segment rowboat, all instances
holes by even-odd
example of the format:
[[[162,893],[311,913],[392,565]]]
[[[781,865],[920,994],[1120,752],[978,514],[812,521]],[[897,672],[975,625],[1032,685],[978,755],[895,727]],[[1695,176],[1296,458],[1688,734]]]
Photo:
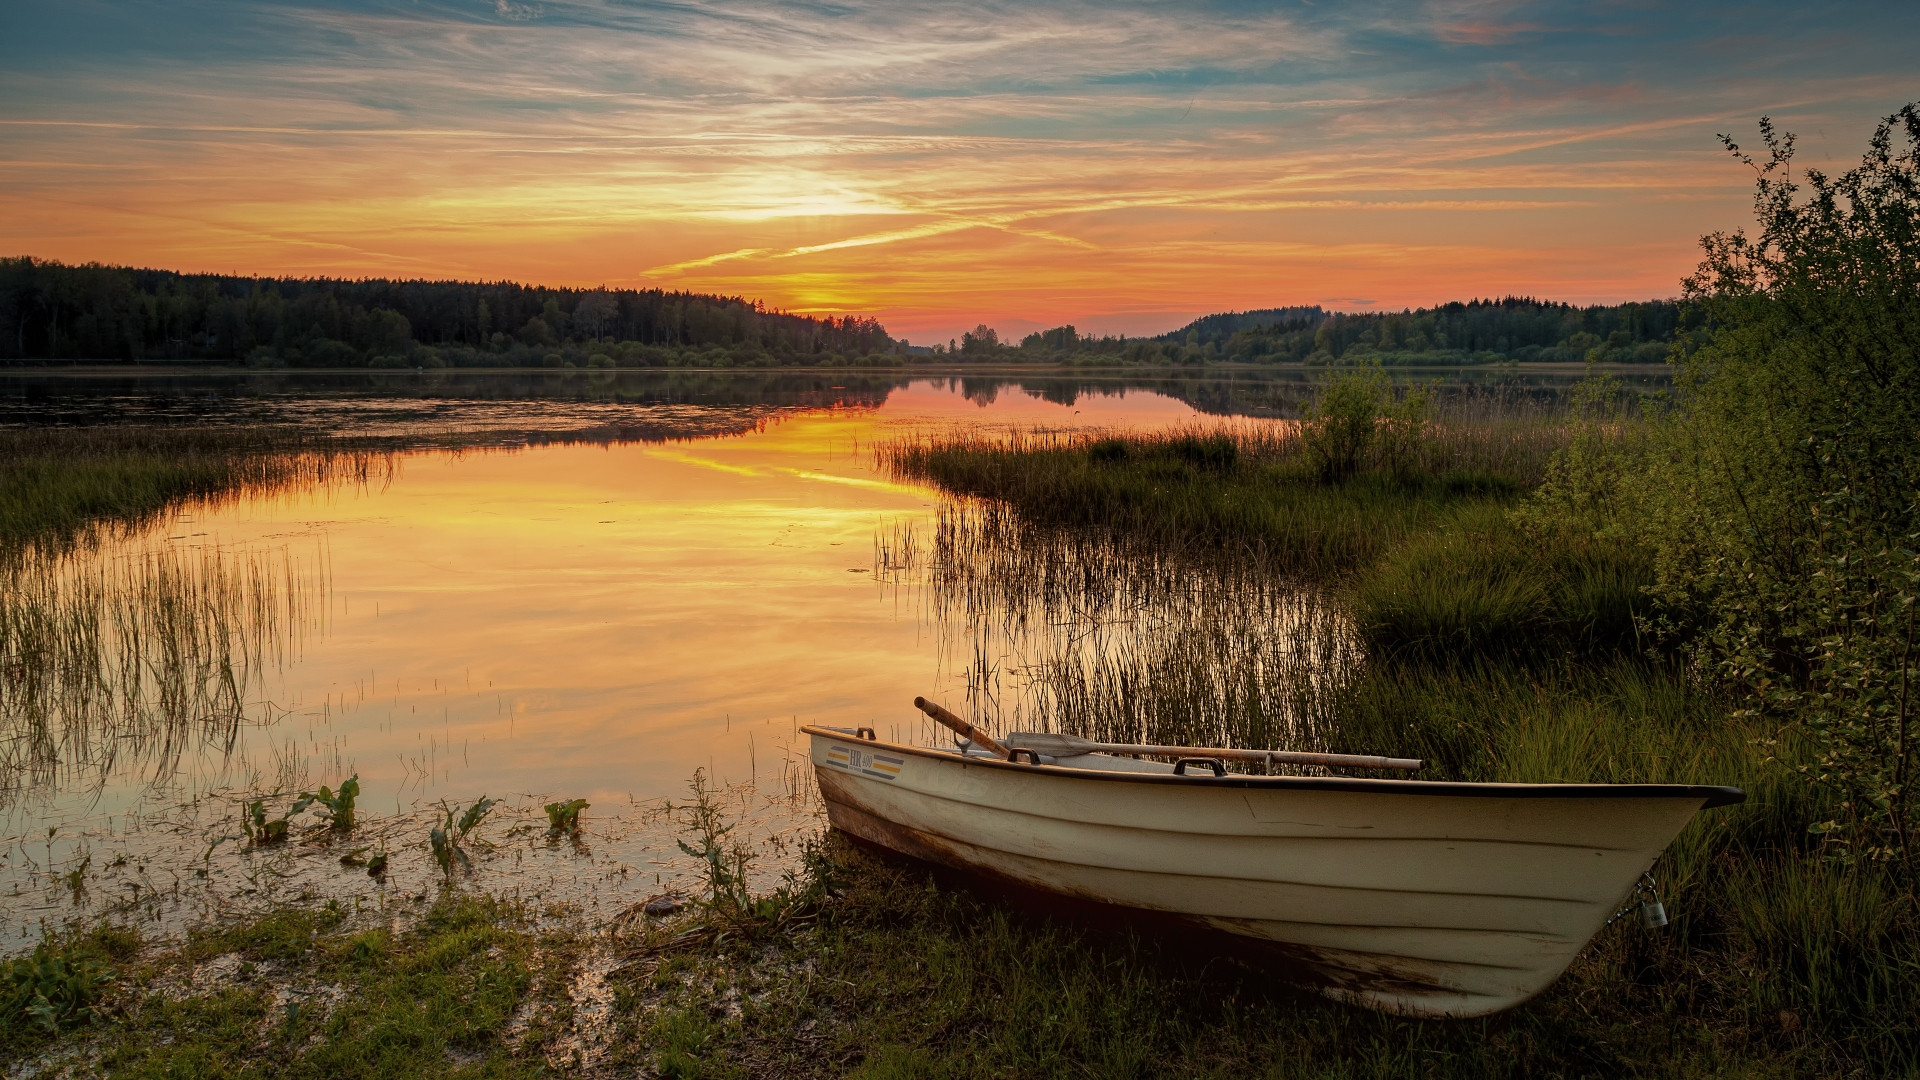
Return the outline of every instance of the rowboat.
[[[1416,1016],[1473,1017],[1516,1006],[1549,986],[1636,889],[1662,851],[1699,810],[1743,801],[1738,788],[1659,784],[1507,784],[1228,772],[1224,760],[1265,753],[1158,747],[1101,748],[1051,735],[1009,736],[1004,746],[930,702],[915,702],[967,739],[951,749],[880,740],[872,730],[807,726],[812,760],[831,826],[871,845],[1012,885],[1233,936],[1280,961],[1275,971],[1340,1001]],[[1404,769],[1419,762],[1368,757],[1375,767]],[[1182,758],[1174,763],[1133,756],[1142,750]]]

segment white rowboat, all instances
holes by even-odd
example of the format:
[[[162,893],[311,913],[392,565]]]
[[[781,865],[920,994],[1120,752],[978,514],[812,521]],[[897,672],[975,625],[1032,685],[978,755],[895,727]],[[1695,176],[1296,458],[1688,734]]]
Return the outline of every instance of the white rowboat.
[[[879,847],[1029,889],[1175,919],[1192,927],[1255,939],[1313,989],[1337,999],[1409,1015],[1471,1017],[1510,1008],[1540,992],[1561,974],[1698,810],[1742,801],[1738,788],[1678,785],[1510,784],[1227,774],[1102,753],[1055,756],[1019,749],[1026,761],[1003,760],[984,751],[920,747],[878,740],[871,732],[807,726],[812,760],[832,826]]]

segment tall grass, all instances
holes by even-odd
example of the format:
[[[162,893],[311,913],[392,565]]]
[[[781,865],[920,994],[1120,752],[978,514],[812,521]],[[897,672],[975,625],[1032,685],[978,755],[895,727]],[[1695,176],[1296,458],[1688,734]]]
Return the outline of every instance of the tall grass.
[[[1015,435],[999,438],[968,434],[897,441],[880,447],[879,459],[897,476],[929,480],[951,493],[1003,501],[1034,523],[1100,527],[1158,543],[1258,547],[1275,570],[1306,575],[1342,572],[1373,561],[1396,542],[1434,523],[1462,503],[1507,497],[1519,489],[1517,479],[1469,466],[1473,455],[1463,452],[1459,466],[1410,484],[1375,471],[1338,486],[1317,483],[1292,425],[1120,437],[1079,435]]]
[[[1468,506],[1428,530],[1405,538],[1354,578],[1349,595],[1357,631],[1371,651],[1404,659],[1450,660],[1454,658],[1632,651],[1640,644],[1639,622],[1652,612],[1644,589],[1655,581],[1650,553],[1622,539],[1602,539],[1569,531],[1524,528],[1502,504]]]
[[[30,546],[58,548],[84,538],[103,525],[127,528],[143,524],[186,498],[213,499],[241,491],[339,479],[364,479],[387,461],[372,448],[294,427],[162,427],[109,425],[92,427],[0,428],[0,557]]]
[[[1004,727],[1060,731],[1105,740],[1260,746],[1298,745],[1319,739],[1337,687],[1360,658],[1345,615],[1321,590],[1275,573],[1260,553],[1200,546],[1172,550],[1099,531],[1034,526],[996,503],[962,502],[942,508],[930,544],[901,529],[875,556],[897,581],[924,583],[927,614],[933,626],[964,638],[970,705],[978,719]]]
[[[73,782],[96,783],[113,771],[132,772],[151,784],[170,777],[182,755],[202,749],[223,755],[234,747],[262,676],[291,658],[324,609],[325,565],[305,565],[282,550],[236,556],[211,547],[26,553],[0,565],[0,780],[0,806],[13,802],[25,789]]]

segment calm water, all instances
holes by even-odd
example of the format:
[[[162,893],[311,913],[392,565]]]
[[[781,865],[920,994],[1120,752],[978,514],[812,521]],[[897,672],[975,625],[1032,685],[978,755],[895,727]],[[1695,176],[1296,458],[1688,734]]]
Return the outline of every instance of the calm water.
[[[1028,662],[1014,642],[994,656],[876,552],[936,531],[939,496],[877,470],[871,448],[887,439],[953,428],[1161,428],[1278,411],[1297,384],[1194,380],[1145,384],[792,376],[497,377],[67,377],[39,374],[0,380],[0,423],[301,419],[380,432],[466,431],[515,447],[402,453],[375,479],[193,507],[64,568],[62,581],[127,580],[159,564],[251,574],[276,614],[239,677],[239,724],[196,722],[177,731],[80,739],[55,729],[38,758],[15,751],[4,811],[7,850],[0,858],[0,932],[26,943],[41,923],[114,914],[170,927],[300,893],[392,905],[427,893],[426,823],[439,807],[487,795],[508,800],[486,829],[485,883],[602,916],[690,879],[662,801],[680,798],[696,769],[722,786],[747,838],[764,848],[762,887],[790,863],[794,839],[820,827],[799,724],[868,725],[899,736],[932,737],[909,703],[917,693],[953,703]],[[341,849],[314,842],[261,852],[239,842],[243,798],[334,783],[357,773],[369,822],[354,844],[391,849],[395,871],[386,887],[337,862]],[[546,843],[539,803],[578,796],[592,801],[584,846]],[[1552,394],[1555,381],[1530,375],[1512,392]],[[31,743],[20,716],[8,716],[15,746]]]

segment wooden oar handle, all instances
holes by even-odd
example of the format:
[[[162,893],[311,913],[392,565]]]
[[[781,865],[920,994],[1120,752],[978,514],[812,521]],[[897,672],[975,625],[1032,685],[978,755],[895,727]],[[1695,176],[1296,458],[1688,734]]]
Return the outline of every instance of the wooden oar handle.
[[[914,705],[926,715],[950,729],[960,736],[1003,759],[1010,759],[1010,752],[1007,748],[966,721],[943,707],[918,695],[914,700]]]

